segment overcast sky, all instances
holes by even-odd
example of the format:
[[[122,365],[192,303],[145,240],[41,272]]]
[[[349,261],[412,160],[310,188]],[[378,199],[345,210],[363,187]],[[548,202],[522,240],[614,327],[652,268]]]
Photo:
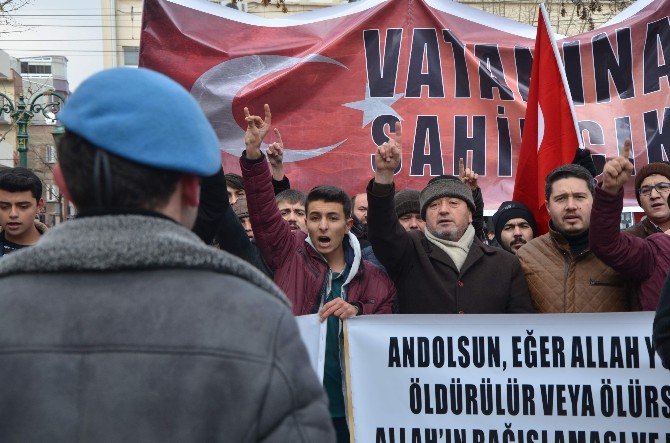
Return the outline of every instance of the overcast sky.
[[[72,92],[86,78],[92,74],[103,69],[102,50],[101,9],[100,0],[30,0],[30,3],[13,13],[15,25],[8,27],[0,27],[0,48],[14,57],[21,57],[45,55],[65,55],[68,59],[68,78]]]

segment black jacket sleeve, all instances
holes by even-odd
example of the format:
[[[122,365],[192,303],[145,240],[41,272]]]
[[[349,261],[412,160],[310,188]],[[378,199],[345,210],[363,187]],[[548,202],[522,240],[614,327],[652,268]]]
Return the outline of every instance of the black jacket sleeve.
[[[670,278],[667,278],[664,285],[658,305],[653,325],[653,339],[657,352],[666,368],[670,370]]]
[[[274,190],[274,194],[277,195],[281,192],[285,190],[291,189],[290,182],[287,176],[285,174],[284,177],[281,181],[279,181],[272,179],[272,182]]]
[[[200,204],[198,210],[196,221],[192,231],[197,235],[207,244],[211,244],[215,236],[216,230],[230,206],[228,201],[226,183],[223,169],[220,169],[218,173],[212,176],[203,178],[201,182]]]
[[[368,237],[375,255],[387,271],[392,280],[397,281],[411,264],[412,239],[399,222],[394,207],[394,185],[380,185],[371,180],[367,187],[368,203]]]
[[[478,187],[473,193],[473,198],[475,205],[475,212],[473,215],[473,219],[472,224],[475,231],[475,236],[480,240],[484,241],[484,202],[482,193],[481,188]]]
[[[201,186],[200,203],[195,224],[192,231],[202,239],[207,244],[212,244],[215,239],[219,248],[236,256],[248,262],[267,274],[267,270],[237,217],[229,203],[224,172],[222,168],[217,174],[202,179]]]

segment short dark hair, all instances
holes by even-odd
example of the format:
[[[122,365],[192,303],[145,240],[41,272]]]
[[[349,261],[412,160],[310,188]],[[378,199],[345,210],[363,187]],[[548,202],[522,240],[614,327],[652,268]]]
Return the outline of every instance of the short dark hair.
[[[154,209],[166,203],[174,191],[182,173],[175,171],[163,170],[129,161],[106,151],[109,162],[111,177],[110,199],[106,204],[106,208],[97,208],[94,178],[94,161],[98,147],[76,134],[67,131],[59,139],[57,147],[58,161],[72,200],[80,211],[103,209]]]
[[[290,204],[300,204],[305,205],[306,197],[304,193],[298,190],[292,189],[287,189],[283,191],[276,195],[275,199],[277,203],[281,202],[286,201]]]
[[[225,176],[226,181],[226,185],[236,190],[244,190],[244,182],[242,176],[239,175],[234,173],[226,173]]]
[[[37,176],[32,170],[22,167],[16,167],[0,171],[0,189],[9,192],[21,192],[30,191],[33,197],[38,201],[41,199],[43,189],[41,180]]]
[[[307,196],[305,204],[306,213],[307,212],[309,204],[314,201],[322,201],[342,204],[345,217],[350,219],[352,211],[352,201],[345,191],[338,187],[326,185],[322,185],[313,188]]]
[[[595,191],[595,187],[594,178],[587,169],[582,166],[574,164],[566,164],[568,165],[563,165],[556,168],[548,174],[545,180],[545,195],[547,202],[549,199],[551,194],[553,183],[561,179],[570,178],[576,178],[584,180],[587,184],[589,192],[593,195]]]

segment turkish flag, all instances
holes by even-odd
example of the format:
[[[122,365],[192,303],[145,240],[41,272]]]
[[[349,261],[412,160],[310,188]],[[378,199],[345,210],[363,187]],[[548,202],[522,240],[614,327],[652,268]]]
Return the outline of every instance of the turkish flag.
[[[525,120],[513,195],[513,200],[525,203],[535,216],[539,234],[547,233],[550,219],[545,203],[545,178],[554,168],[572,162],[577,148],[581,145],[578,134],[575,115],[567,82],[556,44],[547,25],[548,20],[544,7],[540,6],[539,15]]]

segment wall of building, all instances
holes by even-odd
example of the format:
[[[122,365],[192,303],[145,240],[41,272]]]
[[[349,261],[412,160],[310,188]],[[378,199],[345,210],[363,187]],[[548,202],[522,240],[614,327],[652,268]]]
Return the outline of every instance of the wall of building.
[[[17,71],[18,63],[5,52],[0,50],[0,92],[7,96],[14,103],[22,92],[23,85],[21,77]],[[16,127],[12,124],[12,120],[8,112],[0,115],[0,166],[14,167],[16,158],[16,138],[17,132]],[[4,100],[0,100],[0,106],[5,106]]]
[[[102,9],[103,41],[103,63],[105,68],[121,66],[137,66],[137,58],[139,54],[139,48],[142,12],[142,0],[101,0]]]

